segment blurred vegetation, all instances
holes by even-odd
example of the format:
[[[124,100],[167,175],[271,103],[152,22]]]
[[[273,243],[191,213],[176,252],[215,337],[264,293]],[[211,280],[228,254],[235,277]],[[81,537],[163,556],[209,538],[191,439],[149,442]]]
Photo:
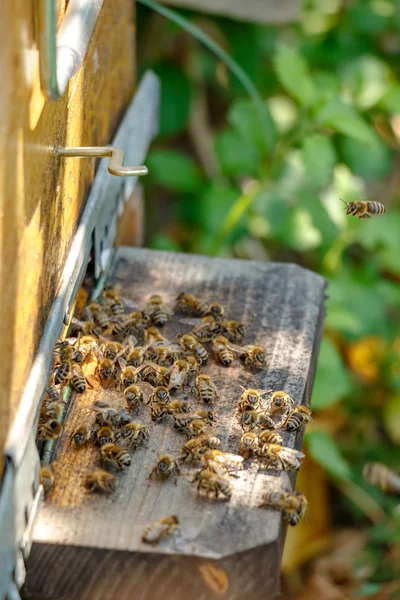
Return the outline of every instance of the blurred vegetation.
[[[366,542],[353,559],[352,593],[365,597],[396,598],[400,591],[392,586],[400,563],[400,511],[397,500],[362,481],[362,468],[366,461],[381,461],[395,468],[400,464],[400,165],[400,0],[311,0],[305,3],[298,22],[280,27],[262,26],[192,13],[182,13],[220,45],[253,80],[263,100],[264,118],[227,67],[189,34],[150,10],[138,5],[138,57],[141,69],[151,67],[162,79],[161,130],[147,161],[151,174],[147,186],[149,247],[262,260],[293,261],[323,275],[328,282],[327,317],[312,400],[318,418],[305,436],[308,453],[323,469],[322,480],[329,481],[330,515],[334,528],[362,529]],[[346,216],[340,199],[378,200],[386,205],[388,214],[365,221]],[[307,527],[312,527],[312,505]]]

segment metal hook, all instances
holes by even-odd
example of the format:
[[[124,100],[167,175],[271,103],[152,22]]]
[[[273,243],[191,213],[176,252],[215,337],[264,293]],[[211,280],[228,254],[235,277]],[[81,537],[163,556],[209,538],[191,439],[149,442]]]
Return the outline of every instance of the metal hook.
[[[103,147],[59,147],[57,150],[57,155],[67,157],[77,157],[81,158],[88,157],[110,157],[108,168],[109,173],[116,176],[143,176],[148,174],[148,170],[146,166],[123,166],[124,157],[124,153],[121,149],[109,146]]]

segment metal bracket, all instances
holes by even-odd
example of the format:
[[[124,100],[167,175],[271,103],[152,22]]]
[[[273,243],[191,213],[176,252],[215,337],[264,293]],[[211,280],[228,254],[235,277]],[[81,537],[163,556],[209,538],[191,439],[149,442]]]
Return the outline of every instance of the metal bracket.
[[[146,166],[137,166],[131,167],[127,166],[123,166],[124,158],[124,153],[121,149],[108,146],[103,147],[58,147],[57,152],[58,156],[65,157],[77,157],[81,158],[92,157],[110,157],[108,168],[109,173],[115,176],[123,177],[130,176],[143,176],[148,174],[148,170]]]
[[[125,190],[131,191],[138,177],[128,178],[128,188],[125,188],[125,178],[108,176],[108,159],[101,159],[86,204],[61,276],[62,285],[50,311],[48,320],[14,421],[5,448],[6,459],[3,479],[0,490],[0,599],[7,598],[11,600],[19,598],[18,590],[25,578],[25,560],[29,554],[34,520],[42,495],[39,479],[40,461],[35,442],[35,435],[40,403],[53,363],[53,348],[62,329],[64,316],[68,313],[73,299],[84,276],[93,246],[95,258],[95,272],[100,275],[106,265],[106,256],[110,254],[115,238],[117,216],[129,195]],[[150,143],[158,129],[159,80],[152,72],[146,72],[135,96],[121,123],[113,143],[123,151],[131,164],[143,164]]]

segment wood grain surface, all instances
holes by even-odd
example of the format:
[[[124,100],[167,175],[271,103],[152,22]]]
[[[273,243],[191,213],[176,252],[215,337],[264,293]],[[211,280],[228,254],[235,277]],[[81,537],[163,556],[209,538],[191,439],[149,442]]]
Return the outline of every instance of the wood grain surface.
[[[28,566],[27,590],[31,593],[60,598],[114,598],[111,589],[99,583],[108,575],[110,581],[120,581],[118,600],[131,597],[129,593],[138,585],[142,599],[165,597],[165,589],[180,590],[169,598],[182,598],[193,588],[192,598],[215,597],[207,594],[208,584],[218,586],[218,568],[224,571],[229,582],[226,591],[215,591],[216,597],[238,598],[259,596],[260,590],[271,595],[278,590],[279,567],[284,530],[279,512],[258,507],[265,488],[284,487],[290,491],[294,481],[285,473],[259,470],[255,462],[249,461],[237,479],[232,479],[233,493],[230,502],[199,499],[191,480],[196,469],[190,465],[184,466],[177,482],[149,480],[148,476],[157,459],[158,453],[178,454],[186,439],[169,425],[150,423],[148,407],[143,406],[136,420],[149,424],[151,432],[148,448],[139,448],[133,456],[132,466],[120,476],[117,492],[109,497],[89,496],[84,487],[85,474],[98,460],[95,446],[73,452],[68,439],[77,424],[92,417],[91,406],[95,400],[105,399],[114,406],[123,406],[123,394],[113,389],[99,387],[75,398],[64,431],[55,464],[56,484],[42,507],[34,533],[34,546]],[[234,415],[241,392],[240,385],[262,389],[286,390],[298,403],[309,403],[322,327],[323,314],[324,282],[322,278],[295,265],[212,258],[128,248],[119,248],[111,279],[122,286],[122,294],[140,306],[154,293],[160,293],[170,306],[180,291],[185,290],[222,302],[227,308],[229,316],[247,323],[246,343],[257,343],[267,351],[268,370],[254,372],[247,370],[238,362],[228,369],[218,365],[211,359],[205,369],[217,383],[222,398],[215,403],[216,433],[223,440],[222,449],[238,453],[241,430]],[[154,548],[141,543],[141,538],[145,524],[169,514],[178,514],[181,524],[180,534],[165,540]],[[191,328],[182,315],[164,328],[167,337]],[[302,441],[302,432],[285,435],[285,445],[300,448]],[[97,573],[89,581],[73,569],[64,570],[67,563],[81,565],[84,572]],[[193,408],[200,408],[198,401],[190,397]],[[263,575],[256,576],[257,569],[262,569]]]
[[[38,53],[35,36],[34,0],[3,0],[0,11],[0,55],[2,67],[2,82],[0,88],[0,104],[3,110],[0,125],[0,301],[1,310],[0,359],[2,366],[0,373],[0,474],[3,446],[19,403],[51,305],[56,296],[64,263],[94,174],[95,162],[89,159],[58,159],[54,152],[58,145],[70,146],[105,145],[110,141],[123,113],[133,94],[134,80],[134,25],[132,0],[105,0],[83,66],[71,80],[65,95],[57,102],[46,101],[39,88]],[[61,18],[65,5],[61,1]]]

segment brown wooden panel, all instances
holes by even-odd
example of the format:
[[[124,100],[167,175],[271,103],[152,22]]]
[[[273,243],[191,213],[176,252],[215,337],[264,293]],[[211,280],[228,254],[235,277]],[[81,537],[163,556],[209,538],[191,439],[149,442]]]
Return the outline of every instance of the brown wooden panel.
[[[56,159],[54,146],[104,145],[110,141],[123,112],[133,93],[134,79],[134,25],[132,0],[105,0],[84,64],[71,80],[67,91],[57,103],[45,101],[39,87],[38,57],[34,27],[34,0],[3,0],[0,10],[0,58],[2,66],[2,80],[0,88],[0,105],[3,109],[0,124],[0,255],[0,304],[2,312],[0,343],[0,457],[6,435],[16,411],[51,305],[56,295],[62,269],[94,173],[95,161],[87,159]]]
[[[196,466],[185,465],[177,482],[149,480],[148,475],[159,453],[179,454],[185,439],[168,424],[150,422],[148,406],[141,407],[137,420],[148,423],[151,431],[148,447],[138,449],[133,456],[132,465],[119,478],[119,488],[111,497],[89,496],[84,486],[86,473],[98,462],[98,449],[92,445],[75,452],[70,445],[71,432],[83,421],[92,419],[91,407],[95,401],[105,399],[116,408],[123,405],[123,394],[112,386],[98,386],[74,398],[54,465],[56,483],[41,509],[34,532],[34,545],[29,564],[28,591],[50,597],[112,600],[114,587],[91,585],[76,571],[69,569],[68,581],[56,564],[75,564],[77,552],[85,572],[97,572],[101,582],[107,575],[109,581],[126,579],[120,599],[128,598],[134,586],[139,585],[142,599],[161,598],[165,590],[180,588],[175,597],[207,598],[205,583],[200,583],[197,595],[191,595],[191,573],[196,572],[194,580],[202,582],[202,572],[195,566],[205,561],[227,572],[227,578],[237,583],[222,594],[227,598],[243,598],[244,589],[248,589],[248,597],[256,597],[260,590],[271,595],[277,588],[283,533],[280,512],[258,508],[265,488],[283,487],[290,490],[294,479],[283,473],[260,470],[256,461],[247,461],[237,480],[232,480],[233,494],[229,502],[208,501],[197,497],[195,486],[191,484]],[[254,372],[247,370],[238,362],[228,370],[211,359],[204,369],[216,381],[221,397],[215,404],[215,433],[221,437],[223,449],[237,453],[242,432],[234,415],[241,392],[239,385],[261,389],[284,389],[299,403],[309,403],[322,326],[324,287],[323,278],[297,266],[249,261],[221,259],[120,247],[111,279],[122,285],[122,295],[141,307],[153,293],[161,293],[170,306],[179,291],[186,290],[223,303],[231,317],[248,323],[247,343],[258,343],[268,354],[268,370]],[[168,514],[177,514],[181,522],[181,534],[152,549],[141,542],[143,526]],[[182,316],[165,326],[165,334],[170,340],[179,331],[191,329]],[[285,445],[300,448],[302,441],[302,431],[291,434],[284,432]],[[248,567],[255,562],[260,569],[259,577],[253,582],[255,572]],[[202,406],[191,394],[190,401],[195,411]],[[52,575],[51,584],[45,573],[44,563]],[[273,564],[272,572],[264,569]],[[144,581],[138,584],[140,572]]]

